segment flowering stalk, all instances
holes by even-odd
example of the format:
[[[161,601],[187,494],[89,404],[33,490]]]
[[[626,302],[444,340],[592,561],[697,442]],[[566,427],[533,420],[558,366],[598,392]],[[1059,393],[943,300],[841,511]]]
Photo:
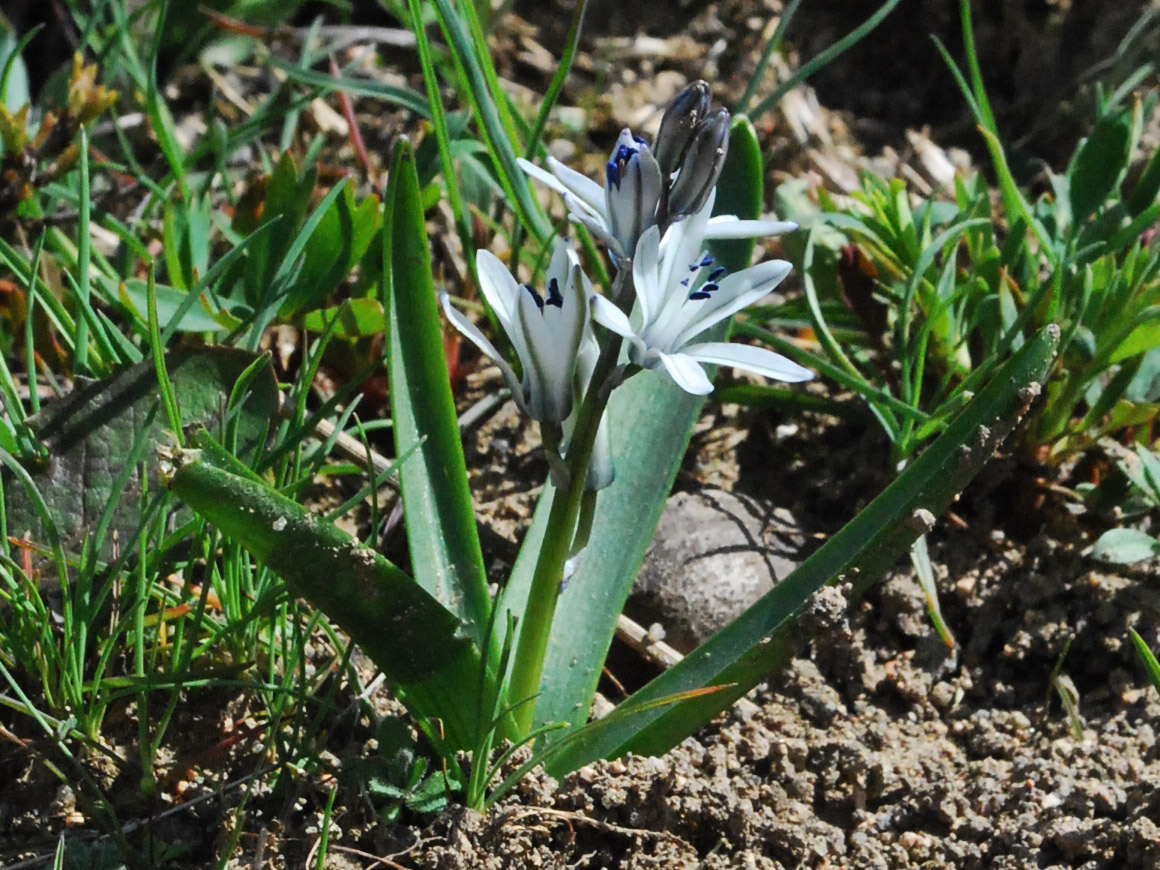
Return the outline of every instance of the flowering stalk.
[[[574,554],[574,546],[581,523],[582,509],[593,510],[595,494],[583,484],[610,394],[613,374],[623,342],[619,336],[609,332],[602,346],[585,396],[576,413],[576,420],[565,458],[570,486],[555,493],[531,582],[507,695],[510,704],[519,704],[514,713],[518,732],[526,735],[533,727],[535,708],[534,699],[538,692],[552,624],[567,562]],[[613,290],[615,296],[624,293],[624,284],[632,285],[631,268],[618,271]]]

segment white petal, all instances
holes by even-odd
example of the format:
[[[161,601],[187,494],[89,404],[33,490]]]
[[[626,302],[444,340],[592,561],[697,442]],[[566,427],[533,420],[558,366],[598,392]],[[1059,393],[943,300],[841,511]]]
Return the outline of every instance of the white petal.
[[[740,220],[732,216],[716,216],[708,222],[704,238],[708,240],[717,239],[740,239],[766,237],[795,231],[800,228],[797,223],[789,221]]]
[[[572,399],[572,378],[575,361],[575,351],[561,346],[562,337],[553,329],[555,317],[547,317],[528,290],[520,295],[518,321],[529,351],[528,355],[521,359],[528,391],[528,405],[531,416],[539,421],[559,422],[565,419],[571,411]]]
[[[655,224],[645,231],[638,242],[633,260],[633,272],[634,288],[641,305],[642,322],[647,325],[658,315],[662,302],[662,288],[658,280],[660,231]]]
[[[691,274],[689,267],[700,259],[704,246],[705,229],[715,202],[716,190],[714,189],[700,211],[672,225],[668,234],[672,237],[665,239],[662,252],[661,285],[666,295],[678,293],[679,281],[687,275]]]
[[[682,353],[669,354],[659,353],[660,361],[678,386],[685,391],[695,395],[704,395],[712,392],[712,384],[701,367],[696,361]]]
[[[527,346],[523,335],[517,324],[517,311],[520,295],[525,292],[501,261],[489,251],[479,250],[477,254],[477,269],[482,292],[512,344],[521,362],[527,358]]]
[[[593,295],[590,299],[593,319],[602,326],[620,336],[629,339],[636,339],[636,333],[632,328],[628,318],[615,304],[600,295]]]
[[[561,308],[547,307],[544,313],[549,322],[554,335],[556,353],[567,354],[569,369],[574,368],[576,356],[586,329],[590,332],[588,312],[588,295],[582,288],[582,271],[578,263],[572,263],[571,258],[567,258],[568,270],[560,285],[562,300]]]
[[[557,236],[554,242],[552,254],[545,277],[550,281],[554,276],[558,281],[562,292],[570,275],[572,259],[570,245],[561,237]]]
[[[615,250],[619,256],[622,248],[610,232],[606,216],[603,212],[599,214],[593,212],[583,203],[570,193],[564,193],[563,198],[564,202],[569,211],[571,221],[585,226],[597,241],[607,247],[610,251]]]
[[[599,214],[603,213],[604,199],[604,191],[602,187],[590,178],[568,167],[550,156],[547,160],[549,168],[563,186],[595,212]]]
[[[669,347],[679,348],[710,327],[754,303],[771,291],[790,273],[791,266],[787,261],[773,260],[761,263],[725,277],[710,299],[699,302],[690,301],[683,310],[681,321],[670,326],[672,333]]]
[[[547,186],[558,193],[562,194],[568,192],[568,188],[563,185],[555,175],[542,169],[524,158],[517,158],[517,163],[522,170],[534,179]]]
[[[477,250],[476,261],[482,293],[506,330],[510,332],[510,325],[513,321],[520,290],[519,284],[500,260],[488,250]]]
[[[794,383],[810,380],[814,377],[812,372],[783,356],[766,349],[746,345],[721,342],[712,342],[687,346],[682,349],[682,353],[701,362],[746,370],[772,379]]]
[[[440,294],[440,299],[445,315],[451,324],[470,341],[486,356],[499,367],[512,393],[513,398],[522,411],[527,411],[524,401],[522,384],[504,358],[478,328],[451,304],[449,295],[445,292]]]

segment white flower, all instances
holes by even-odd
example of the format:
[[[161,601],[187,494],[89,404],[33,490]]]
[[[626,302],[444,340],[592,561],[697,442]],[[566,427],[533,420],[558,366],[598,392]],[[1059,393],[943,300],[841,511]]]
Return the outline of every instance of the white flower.
[[[645,230],[657,223],[656,211],[660,196],[660,171],[646,145],[625,129],[608,165],[606,189],[550,156],[547,161],[550,173],[521,158],[518,165],[531,176],[561,194],[573,220],[586,226],[598,240],[607,246],[616,260],[626,257],[634,250]],[[704,239],[750,238],[796,230],[796,223],[740,220],[734,216],[726,215],[713,218],[705,229]],[[676,185],[681,183],[683,172],[675,176]],[[707,190],[701,202],[709,201]],[[693,195],[700,200],[700,192]]]
[[[543,296],[529,286],[520,286],[501,261],[487,250],[477,251],[477,266],[481,290],[509,338],[522,365],[523,379],[518,378],[505,359],[477,327],[452,306],[447,293],[440,296],[447,319],[500,368],[520,409],[539,422],[560,423],[571,414],[578,351],[588,326],[588,297],[592,294],[590,282],[581,270],[578,257],[564,241],[557,240],[547,273],[546,292]]]
[[[812,372],[780,355],[761,348],[723,342],[694,343],[696,336],[765,296],[789,274],[791,264],[780,260],[767,261],[726,276],[723,268],[713,268],[712,258],[703,250],[707,239],[753,236],[783,230],[783,223],[709,219],[715,197],[713,192],[701,210],[682,222],[674,223],[662,241],[658,227],[651,227],[642,235],[633,259],[633,280],[639,306],[632,320],[607,298],[592,296],[593,319],[627,340],[630,361],[646,369],[665,369],[681,388],[693,394],[708,394],[713,388],[700,363],[706,363],[742,369],[781,381],[798,382],[813,378]]]
[[[633,250],[642,232],[656,221],[656,213],[662,190],[661,171],[646,142],[624,128],[606,166],[606,182],[604,188],[549,156],[548,163],[551,173],[545,171],[526,160],[520,159],[519,164],[529,175],[560,193],[574,219],[587,227],[619,259]]]

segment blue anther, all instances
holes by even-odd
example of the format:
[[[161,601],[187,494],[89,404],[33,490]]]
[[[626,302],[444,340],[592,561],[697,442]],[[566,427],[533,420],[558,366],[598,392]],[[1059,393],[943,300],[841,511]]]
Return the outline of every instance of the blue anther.
[[[538,292],[529,285],[521,285],[532,297],[538,308],[542,311],[544,307],[544,301]]]
[[[708,277],[708,281],[717,281],[726,274],[727,269],[723,266],[719,266],[710,273]]]
[[[557,278],[554,277],[549,280],[546,304],[560,308],[563,306],[563,298],[560,291]]]
[[[621,181],[620,168],[616,160],[608,161],[606,169],[607,185],[619,190]]]
[[[697,301],[710,299],[711,297],[709,293],[702,290],[698,290],[691,292],[688,296],[689,301]]]

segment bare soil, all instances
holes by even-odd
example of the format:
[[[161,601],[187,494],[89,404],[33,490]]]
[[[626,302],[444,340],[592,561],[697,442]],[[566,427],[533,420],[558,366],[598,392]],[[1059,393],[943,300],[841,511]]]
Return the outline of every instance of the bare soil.
[[[782,673],[774,673],[749,699],[662,758],[627,757],[586,767],[557,783],[533,775],[487,816],[454,807],[432,817],[405,811],[397,824],[382,824],[363,789],[340,776],[327,868],[1003,868],[1160,868],[1160,700],[1148,685],[1126,635],[1134,627],[1154,649],[1160,641],[1155,569],[1109,570],[1080,555],[1100,529],[1069,513],[1050,493],[1031,528],[1022,507],[1027,488],[1055,473],[1000,456],[964,495],[953,519],[942,519],[931,540],[943,611],[957,644],[950,650],[934,633],[910,570],[899,569],[851,607],[840,588],[823,591],[804,617],[814,638]],[[127,834],[138,847],[146,836],[181,851],[166,866],[208,867],[234,825],[231,814],[245,796],[247,812],[232,867],[312,867],[323,810],[344,762],[375,753],[373,733],[354,701],[358,688],[343,686],[337,701],[350,707],[319,738],[320,769],[275,793],[245,776],[262,769],[268,748],[246,741],[247,703],[229,693],[191,695],[168,760],[175,777],[161,801],[120,813],[143,824]],[[679,490],[723,489],[794,515],[808,548],[850,519],[888,480],[887,447],[871,421],[709,406],[678,482]],[[664,27],[687,12],[671,11],[648,30],[625,4],[594,4],[584,51],[564,101],[594,108],[588,142],[572,142],[555,127],[553,149],[601,147],[622,125],[658,116],[653,108],[687,80],[710,70],[722,94],[738,90],[778,2],[691,4],[685,25]],[[794,105],[809,110],[805,123],[780,114],[757,124],[781,171],[813,171],[836,186],[836,172],[908,165],[905,129],[925,123],[956,123],[934,110],[925,85],[944,74],[924,53],[904,82],[888,76],[869,89],[885,95],[853,97],[871,75],[846,65],[827,76],[823,100],[806,91]],[[48,854],[61,829],[83,844],[71,866],[96,866],[111,848],[97,813],[25,751],[0,765],[10,784],[0,790],[0,861]],[[508,404],[466,440],[474,493],[492,535],[486,549],[498,579],[526,523],[545,467],[532,432]],[[567,3],[510,18],[495,37],[502,73],[534,93],[547,82]],[[895,46],[894,67],[907,65],[904,35],[890,30],[876,44],[874,57]],[[649,666],[616,649],[617,679],[630,684]],[[133,794],[132,775],[111,769],[102,783],[114,793]],[[806,4],[819,21],[846,23],[838,4]],[[1018,4],[1034,22],[1069,3]],[[474,396],[497,380],[485,370],[467,379]],[[399,709],[381,690],[369,697],[382,715]],[[132,708],[121,711],[126,742],[136,729]],[[908,25],[910,40],[925,39],[923,16]],[[986,4],[983,26],[994,29],[996,4]],[[814,49],[808,35],[796,44],[807,57]],[[96,755],[88,764],[99,779],[103,768]]]

